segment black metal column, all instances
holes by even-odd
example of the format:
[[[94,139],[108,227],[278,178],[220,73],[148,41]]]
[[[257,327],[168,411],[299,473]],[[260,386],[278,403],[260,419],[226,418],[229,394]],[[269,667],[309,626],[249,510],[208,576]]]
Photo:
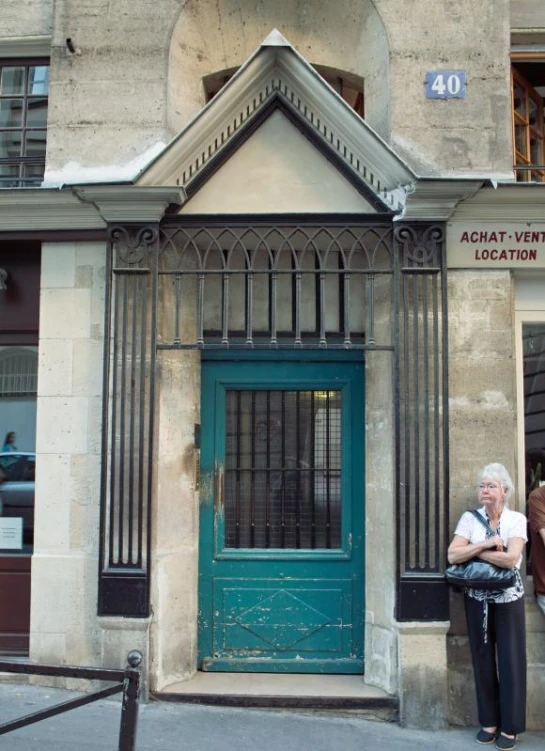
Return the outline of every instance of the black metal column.
[[[106,293],[103,411],[103,435],[98,615],[145,617],[149,614],[151,514],[156,333],[158,226],[125,226],[109,226],[109,242]]]
[[[415,224],[399,225],[395,230],[396,260],[398,264],[396,306],[396,378],[398,391],[396,401],[397,505],[397,548],[398,552],[397,619],[401,621],[448,620],[448,592],[443,578],[448,532],[448,464],[447,301],[445,249],[445,234],[443,225]]]

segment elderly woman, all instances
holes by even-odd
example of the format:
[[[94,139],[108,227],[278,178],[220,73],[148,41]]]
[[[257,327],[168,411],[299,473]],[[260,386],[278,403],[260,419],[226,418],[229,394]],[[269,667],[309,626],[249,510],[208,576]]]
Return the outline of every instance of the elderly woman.
[[[485,527],[469,512],[465,512],[459,521],[447,553],[450,564],[462,563],[476,557],[504,568],[517,567],[516,583],[507,589],[497,590],[465,589],[465,607],[476,688],[479,721],[482,726],[475,739],[482,744],[496,744],[496,748],[506,750],[515,748],[517,734],[525,731],[526,697],[526,651],[523,584],[519,572],[523,550],[527,537],[527,525],[525,515],[508,509],[507,502],[513,491],[513,483],[503,464],[488,464],[480,473],[477,488],[477,498],[481,506],[478,510],[496,534],[489,536]]]

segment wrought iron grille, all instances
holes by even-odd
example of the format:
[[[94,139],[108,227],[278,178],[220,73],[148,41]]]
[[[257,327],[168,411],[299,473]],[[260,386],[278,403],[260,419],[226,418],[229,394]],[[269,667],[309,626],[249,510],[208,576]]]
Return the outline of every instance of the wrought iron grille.
[[[261,391],[228,390],[227,394],[225,488],[225,546],[233,548],[289,548],[294,549],[339,548],[341,543],[341,393],[337,391]]]
[[[106,315],[104,408],[103,421],[103,498],[101,508],[101,572],[99,587],[99,613],[147,616],[149,605],[149,577],[151,492],[153,448],[156,306],[156,278],[157,232],[151,228],[133,229],[115,227],[110,229],[111,247]]]
[[[159,348],[182,348],[323,347],[362,348],[384,344],[391,347],[391,341],[379,343],[375,339],[375,308],[385,286],[389,289],[389,307],[392,299],[393,252],[392,224],[296,224],[194,224],[182,224],[162,227],[159,278],[160,306],[158,344]]]
[[[448,616],[448,599],[442,576],[447,542],[448,457],[446,280],[443,227],[418,224],[398,225],[394,233],[391,222],[359,223],[348,217],[306,222],[206,219],[171,218],[162,228],[110,229],[112,250],[106,318],[104,446],[99,613],[143,616],[149,613],[150,514],[153,447],[155,349],[254,348],[351,348],[393,351],[395,379],[398,584],[397,617],[401,620],[439,620]],[[282,397],[272,390],[260,396],[232,395],[231,409],[226,544],[233,547],[338,547],[340,528],[338,509],[339,468],[332,453],[322,487],[318,481],[317,396],[306,392]],[[296,446],[277,461],[273,425],[265,415],[281,398],[296,400],[289,410],[293,426],[280,419],[286,450],[294,440]],[[329,429],[334,430],[336,397],[330,394]],[[299,507],[290,502],[290,488],[294,483],[301,501]],[[307,449],[303,449],[303,435],[315,430]],[[259,503],[249,500],[261,492]]]
[[[442,227],[425,225],[397,226],[395,236],[401,268],[397,357],[397,381],[399,390],[397,435],[398,451],[398,536],[400,591],[398,602],[398,618],[402,620],[421,619],[440,619],[448,616],[448,604],[442,575],[446,557],[448,507],[447,332],[444,232]]]

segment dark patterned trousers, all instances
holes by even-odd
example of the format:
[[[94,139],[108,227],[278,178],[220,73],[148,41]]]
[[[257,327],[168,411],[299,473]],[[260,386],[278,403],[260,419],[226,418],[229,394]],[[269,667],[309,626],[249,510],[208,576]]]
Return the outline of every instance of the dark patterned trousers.
[[[511,735],[524,732],[526,725],[526,647],[524,597],[509,603],[486,603],[465,595],[465,605],[469,639],[475,679],[479,721],[482,727],[495,726],[505,733]]]

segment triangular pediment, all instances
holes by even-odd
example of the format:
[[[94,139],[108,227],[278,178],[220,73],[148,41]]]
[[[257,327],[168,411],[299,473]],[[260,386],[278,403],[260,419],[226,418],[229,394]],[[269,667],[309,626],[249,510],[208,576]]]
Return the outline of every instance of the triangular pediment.
[[[360,208],[353,211],[365,212],[368,205],[371,211],[398,213],[403,210],[406,196],[413,190],[417,178],[414,173],[288,42],[276,29],[219,92],[137,178],[136,184],[152,186],[182,186],[191,199],[213,178],[218,188],[218,170],[231,161],[229,169],[234,170],[234,154],[256,134],[251,151],[265,134],[264,123],[270,118],[279,125],[279,109],[291,120],[291,128],[287,146],[292,147],[296,131],[306,139],[306,145],[315,151],[317,163],[316,174],[325,173],[324,161],[338,172],[346,194],[360,193]],[[270,161],[272,154],[265,147],[257,157]],[[269,133],[275,132],[269,123]]]
[[[209,178],[181,209],[180,214],[206,214],[220,206],[223,214],[245,214],[292,213],[295,206],[300,213],[375,213],[377,209],[376,203],[368,200],[305,136],[290,120],[281,109],[276,109]]]

